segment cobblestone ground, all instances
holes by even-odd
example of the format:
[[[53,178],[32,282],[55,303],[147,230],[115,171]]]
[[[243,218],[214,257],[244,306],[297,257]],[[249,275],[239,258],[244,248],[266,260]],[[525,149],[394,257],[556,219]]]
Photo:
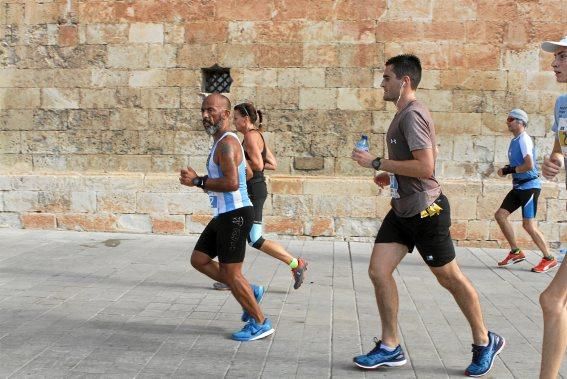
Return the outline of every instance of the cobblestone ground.
[[[276,328],[275,334],[258,342],[240,343],[230,340],[230,334],[241,328],[240,308],[229,292],[212,290],[212,282],[188,266],[188,255],[196,241],[193,237],[147,235],[32,231],[0,229],[0,377],[98,377],[291,378],[365,377],[410,378],[461,377],[471,358],[469,328],[453,299],[437,283],[417,254],[408,255],[395,273],[400,295],[400,331],[409,360],[407,366],[363,372],[352,365],[352,357],[372,348],[372,339],[379,331],[377,309],[366,270],[372,244],[322,241],[281,241],[289,250],[308,259],[310,263],[307,280],[299,290],[294,290],[288,268],[276,260],[250,249],[245,262],[246,277],[268,289],[261,306]],[[506,254],[505,250],[457,248],[458,262],[479,291],[488,327],[506,337],[508,346],[497,359],[489,376],[493,378],[537,378],[543,329],[538,297],[554,273],[534,274],[528,270],[540,259],[536,252],[528,252],[528,261],[506,269],[496,269],[496,262]],[[567,375],[567,367],[564,363],[561,375]]]

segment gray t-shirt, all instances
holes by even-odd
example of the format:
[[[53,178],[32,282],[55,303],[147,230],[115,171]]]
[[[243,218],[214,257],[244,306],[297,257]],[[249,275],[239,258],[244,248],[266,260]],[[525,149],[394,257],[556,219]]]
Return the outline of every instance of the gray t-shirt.
[[[436,141],[434,123],[428,110],[424,104],[415,100],[396,114],[389,127],[387,134],[388,159],[399,161],[414,159],[411,151],[425,149],[434,149],[435,156]],[[419,178],[390,174],[390,184],[392,196],[391,205],[395,213],[400,217],[411,217],[418,214],[432,204],[441,193],[440,185],[434,176],[426,178]]]

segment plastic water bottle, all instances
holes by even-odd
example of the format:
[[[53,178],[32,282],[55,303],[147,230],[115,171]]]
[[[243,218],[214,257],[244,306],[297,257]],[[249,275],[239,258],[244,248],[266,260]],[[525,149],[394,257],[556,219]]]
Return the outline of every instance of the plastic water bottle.
[[[567,253],[567,248],[560,248],[559,252],[556,258],[558,262],[562,262],[564,260],[565,256]]]
[[[356,144],[355,147],[357,150],[368,151],[369,151],[369,147],[368,136],[363,134]]]

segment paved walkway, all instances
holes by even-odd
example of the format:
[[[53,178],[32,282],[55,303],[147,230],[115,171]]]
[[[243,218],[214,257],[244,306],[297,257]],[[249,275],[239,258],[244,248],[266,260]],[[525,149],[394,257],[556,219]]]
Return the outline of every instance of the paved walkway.
[[[0,229],[0,377],[83,377],[156,378],[160,377],[209,378],[435,378],[460,377],[470,361],[470,333],[466,321],[447,292],[439,286],[417,254],[408,255],[396,272],[400,296],[400,330],[409,360],[406,366],[365,372],[352,366],[352,357],[370,349],[379,327],[377,311],[367,271],[371,243],[282,241],[290,250],[307,258],[311,263],[306,284],[294,291],[287,267],[253,249],[249,251],[245,264],[247,278],[269,288],[261,306],[276,326],[276,334],[263,340],[241,344],[229,339],[231,333],[241,328],[239,306],[227,291],[213,291],[209,280],[188,266],[188,254],[196,241],[193,237],[13,230]],[[497,360],[489,378],[537,378],[539,367],[542,331],[542,319],[537,297],[553,274],[534,274],[529,271],[531,264],[523,263],[508,269],[495,268],[497,260],[505,254],[503,250],[458,248],[458,261],[479,291],[488,326],[506,337],[508,346]],[[528,252],[528,261],[534,265],[539,259],[535,252]],[[562,374],[567,377],[567,367],[564,363]]]

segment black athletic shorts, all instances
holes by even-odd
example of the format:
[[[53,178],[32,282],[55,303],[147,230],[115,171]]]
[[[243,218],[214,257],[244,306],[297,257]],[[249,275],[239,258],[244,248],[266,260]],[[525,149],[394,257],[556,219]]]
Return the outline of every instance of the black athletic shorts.
[[[240,263],[244,261],[247,240],[253,221],[253,207],[248,206],[221,214],[211,220],[202,233],[199,238],[194,249],[202,252],[213,258],[218,257],[219,263]]]
[[[541,190],[538,188],[524,190],[518,189],[511,190],[504,199],[500,208],[504,209],[511,213],[515,212],[520,207],[522,207],[522,217],[525,219],[532,219],[536,217],[537,211],[537,206],[539,195]]]
[[[421,218],[420,214],[406,218],[398,217],[391,209],[384,219],[376,237],[375,243],[398,243],[407,246],[410,254],[415,246],[428,266],[435,267],[440,267],[452,261],[455,257],[455,249],[451,238],[449,229],[451,224],[449,202],[446,196],[442,194],[434,201],[443,210],[437,215]]]

